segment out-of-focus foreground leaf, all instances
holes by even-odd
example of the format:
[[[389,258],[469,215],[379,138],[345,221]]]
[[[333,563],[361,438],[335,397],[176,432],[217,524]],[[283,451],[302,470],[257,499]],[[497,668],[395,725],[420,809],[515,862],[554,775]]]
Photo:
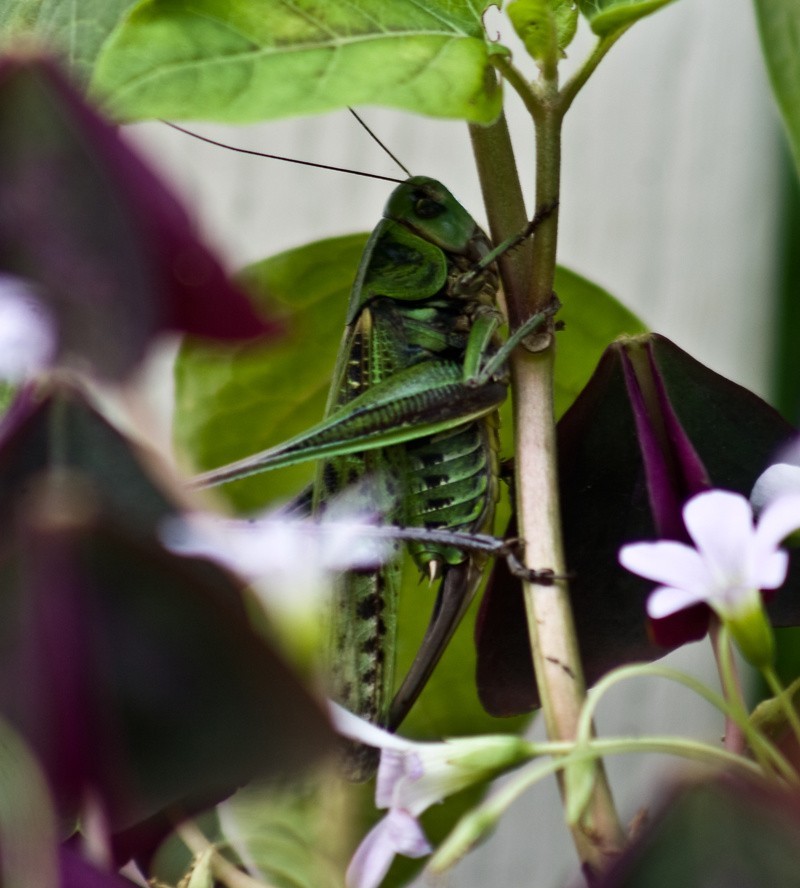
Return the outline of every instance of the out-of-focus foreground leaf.
[[[777,104],[780,110],[797,170],[800,175],[800,5],[794,0],[754,0],[762,47],[770,80]]]
[[[800,833],[800,804],[796,795],[766,785],[726,780],[685,787],[664,804],[649,826],[605,877],[599,880],[597,888],[673,888],[678,885],[696,888],[717,888],[722,885],[740,888],[798,888],[800,881],[797,850]]]
[[[253,338],[276,330],[257,316],[243,294],[229,282],[219,262],[198,240],[183,209],[163,185],[123,142],[116,130],[90,108],[49,59],[8,56],[0,60],[0,272],[18,276],[29,282],[55,322],[61,357],[115,379],[125,375],[137,364],[154,335],[167,329],[222,339]]]
[[[37,404],[31,395],[5,418],[0,450],[0,468],[3,532],[0,547],[0,711],[19,729],[39,757],[62,815],[75,816],[88,796],[98,800],[113,831],[125,830],[169,807],[194,808],[220,799],[253,776],[283,777],[313,763],[331,747],[331,733],[324,716],[295,677],[250,625],[238,581],[207,561],[172,556],[155,538],[160,517],[173,510],[166,495],[157,489],[126,442],[73,391],[60,386]]]

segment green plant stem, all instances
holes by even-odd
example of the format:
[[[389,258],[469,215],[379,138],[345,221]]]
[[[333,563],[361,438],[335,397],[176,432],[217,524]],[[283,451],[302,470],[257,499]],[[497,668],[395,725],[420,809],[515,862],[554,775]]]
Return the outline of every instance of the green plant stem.
[[[747,723],[747,709],[741,687],[740,679],[732,653],[729,634],[716,616],[712,616],[712,622],[710,628],[710,638],[717,666],[723,693],[730,706],[744,717],[744,722]],[[744,733],[741,727],[742,718],[726,714],[724,741],[726,748],[734,752],[741,753],[745,747]]]
[[[494,244],[499,244],[523,229],[528,219],[505,116],[501,115],[497,122],[488,127],[471,124],[469,128],[489,224],[490,235]],[[515,309],[525,301],[533,263],[532,242],[527,242],[504,254],[497,260],[503,284],[504,309],[512,327],[519,326],[524,318],[511,315],[512,305]]]
[[[590,691],[582,714],[577,738],[579,743],[586,743],[591,735],[591,720],[602,697],[615,685],[634,677],[658,677],[681,684],[701,697],[738,725],[765,774],[776,773],[791,784],[798,785],[798,777],[791,764],[769,740],[752,727],[746,710],[742,705],[728,700],[710,689],[695,677],[670,668],[651,664],[637,664],[616,669],[602,678]]]
[[[634,23],[633,22],[613,32],[598,39],[593,51],[581,67],[567,82],[561,90],[558,101],[562,114],[567,111],[575,97],[610,49],[617,41]]]
[[[769,666],[761,669],[762,675],[781,706],[798,743],[800,743],[800,719],[796,710],[792,702],[792,698],[786,691],[779,679],[773,667]]]
[[[531,566],[552,568],[556,574],[565,574],[557,476],[553,386],[554,346],[552,339],[546,350],[533,354],[519,348],[511,360],[516,440],[516,507],[521,537],[526,541],[525,562]],[[552,586],[525,584],[525,602],[538,687],[549,738],[555,740],[573,740],[586,693],[567,587],[562,581]],[[511,328],[551,302],[555,270],[560,174],[560,140],[561,116],[542,103],[537,104],[536,209],[554,205],[554,211],[541,223],[531,246],[510,252],[501,266]],[[484,130],[472,127],[472,136],[493,238],[503,240],[519,229],[526,215],[505,122]],[[582,821],[571,828],[580,859],[592,870],[601,872],[625,842],[602,765],[598,764],[593,794]],[[495,189],[504,195],[502,202],[496,198]]]
[[[553,403],[555,338],[545,351],[533,355],[519,348],[511,362],[516,440],[517,513],[520,536],[525,542],[525,561],[531,566],[552,568],[556,575],[565,574],[557,468],[557,445]],[[585,698],[585,685],[567,584],[562,580],[552,586],[524,583],[524,595],[535,671],[548,736],[556,741],[574,739]],[[552,299],[556,260],[560,177],[562,115],[545,100],[542,113],[536,119],[536,209],[555,205],[553,213],[540,225],[533,242],[533,271],[524,315],[543,309]],[[593,792],[581,821],[571,828],[580,859],[593,871],[601,873],[624,845],[624,836],[601,761],[597,763]]]
[[[487,830],[491,829],[512,803],[541,780],[564,769],[572,764],[605,756],[635,753],[668,754],[702,764],[720,767],[734,767],[751,776],[761,776],[760,768],[748,759],[725,750],[701,742],[674,737],[654,735],[636,738],[608,738],[592,740],[590,744],[556,743],[533,744],[541,755],[553,755],[552,759],[545,762],[538,760],[523,768],[500,788],[462,818],[431,859],[428,868],[434,872],[439,872],[453,865]]]

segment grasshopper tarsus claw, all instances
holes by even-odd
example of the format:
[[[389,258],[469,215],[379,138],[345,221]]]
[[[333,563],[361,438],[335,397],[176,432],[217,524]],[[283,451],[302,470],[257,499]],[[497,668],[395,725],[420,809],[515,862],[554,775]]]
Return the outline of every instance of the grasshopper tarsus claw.
[[[502,553],[498,552],[504,556],[509,570],[512,575],[527,582],[544,586],[551,586],[560,581],[567,581],[572,578],[570,574],[558,574],[552,568],[534,569],[525,565],[519,555],[524,545],[523,539],[519,537],[504,540]]]

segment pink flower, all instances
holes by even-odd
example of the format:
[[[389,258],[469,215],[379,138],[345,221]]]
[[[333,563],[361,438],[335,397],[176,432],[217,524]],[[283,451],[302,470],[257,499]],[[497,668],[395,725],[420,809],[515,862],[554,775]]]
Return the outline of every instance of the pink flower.
[[[346,881],[347,888],[376,888],[384,878],[396,854],[412,857],[424,856],[432,850],[417,819],[430,806],[467,787],[490,778],[529,759],[532,754],[531,744],[515,735],[490,735],[451,739],[440,742],[415,742],[399,737],[361,719],[336,704],[330,703],[331,716],[338,733],[382,750],[376,781],[375,803],[378,808],[389,808],[388,813],[366,836],[357,850],[348,869]]]
[[[400,854],[414,859],[431,853],[432,849],[417,819],[410,813],[402,809],[391,809],[387,815],[377,823],[362,841],[355,853],[347,870],[346,881],[347,888],[377,888],[387,874],[395,855]]]

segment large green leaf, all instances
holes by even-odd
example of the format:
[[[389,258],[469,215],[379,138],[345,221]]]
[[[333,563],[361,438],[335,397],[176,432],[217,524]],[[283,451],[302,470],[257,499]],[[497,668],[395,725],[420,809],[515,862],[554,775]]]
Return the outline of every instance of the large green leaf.
[[[673,0],[578,0],[578,6],[581,12],[588,20],[593,31],[601,37],[623,29],[641,18],[654,12]]]
[[[771,83],[784,123],[796,165],[800,172],[800,4],[795,0],[755,0],[755,5],[762,45]]]
[[[74,80],[80,85],[88,84],[96,57],[103,44],[126,10],[135,4],[136,0],[69,0],[5,0],[0,6],[0,46],[12,46],[22,37],[32,37],[57,50],[61,59],[67,63]]]
[[[373,104],[402,108],[429,115],[488,122],[498,116],[502,97],[488,62],[489,53],[497,50],[484,40],[481,18],[487,0],[452,0],[422,3],[412,0],[327,0],[326,4],[308,0],[140,0],[110,40],[98,62],[92,87],[113,115],[126,120],[159,117],[214,120],[239,123],[322,112],[350,105]]]
[[[276,444],[318,422],[323,417],[329,385],[342,335],[349,293],[367,236],[360,233],[314,243],[251,265],[241,277],[258,302],[286,318],[287,336],[275,345],[220,347],[188,341],[182,349],[176,367],[176,444],[190,455],[198,469],[210,469]],[[220,489],[241,510],[251,510],[294,495],[314,477],[312,464],[254,476]]]

